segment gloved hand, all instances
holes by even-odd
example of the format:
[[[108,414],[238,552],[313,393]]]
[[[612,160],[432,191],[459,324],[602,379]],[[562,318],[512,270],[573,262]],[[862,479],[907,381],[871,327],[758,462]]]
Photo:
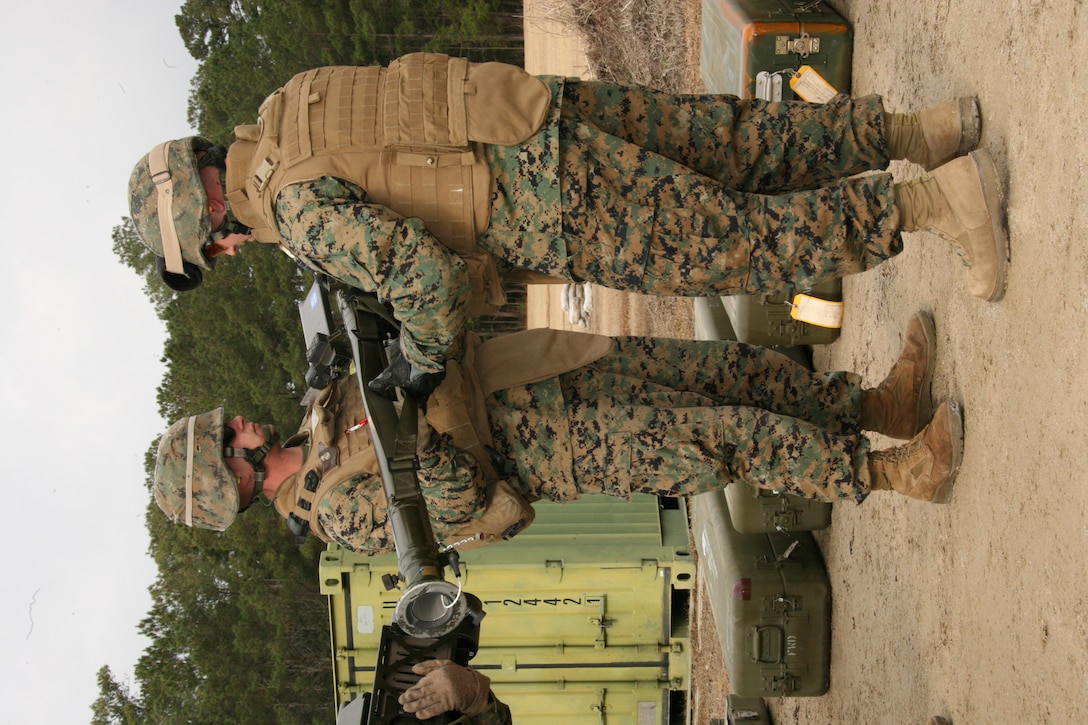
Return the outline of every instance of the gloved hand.
[[[561,293],[561,308],[568,313],[568,319],[571,325],[576,325],[583,328],[588,328],[593,307],[592,283],[569,283],[563,285]]]
[[[427,719],[453,710],[470,717],[479,714],[487,708],[490,685],[490,679],[474,670],[456,664],[448,660],[429,660],[413,665],[413,672],[424,676],[416,684],[401,694],[398,701],[406,712],[416,714],[419,719]]]
[[[368,383],[371,390],[377,393],[383,393],[393,387],[398,387],[422,401],[426,400],[434,391],[445,377],[445,371],[432,373],[418,369],[409,363],[400,352],[398,347],[387,367],[378,376]]]

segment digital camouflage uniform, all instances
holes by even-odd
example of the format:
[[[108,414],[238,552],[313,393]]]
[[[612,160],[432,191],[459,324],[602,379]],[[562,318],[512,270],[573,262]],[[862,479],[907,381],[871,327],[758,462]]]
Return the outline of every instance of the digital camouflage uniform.
[[[803,284],[863,271],[902,251],[888,173],[847,180],[843,177],[887,167],[882,102],[875,96],[856,100],[842,94],[826,105],[795,102],[773,103],[716,95],[673,95],[641,87],[591,81],[566,80],[559,123],[562,235],[546,240],[520,235],[540,212],[531,198],[537,174],[518,147],[487,147],[498,185],[490,226],[479,242],[507,264],[632,292],[692,296],[778,292],[784,285]]]
[[[627,498],[634,492],[670,495],[697,494],[734,482],[820,500],[863,500],[868,490],[856,474],[864,469],[869,445],[859,428],[860,376],[843,372],[812,372],[780,354],[760,347],[733,342],[617,337],[615,349],[592,364],[534,384],[496,392],[486,401],[495,447],[508,463],[503,473],[516,476],[529,496],[569,501],[582,493],[598,492]],[[565,440],[570,442],[570,454],[563,450]]]
[[[785,284],[803,284],[863,271],[902,250],[889,174],[842,178],[887,166],[882,102],[876,97],[855,100],[842,95],[825,105],[752,101],[725,96],[676,96],[634,86],[546,77],[554,98],[542,130],[520,145],[485,147],[494,185],[489,228],[477,237],[478,246],[494,255],[503,270],[519,269],[636,292],[695,296],[778,291]],[[418,219],[403,218],[369,201],[364,188],[329,176],[289,185],[279,192],[275,208],[277,226],[288,247],[334,277],[378,294],[393,304],[404,327],[402,342],[406,357],[420,369],[435,370],[463,326],[469,285],[462,260],[441,245]]]
[[[716,489],[733,482],[821,500],[864,500],[869,488],[857,475],[865,469],[869,443],[859,430],[860,376],[850,372],[812,372],[783,355],[761,347],[734,342],[629,337],[616,339],[614,348],[593,363],[531,384],[508,387],[488,395],[485,401],[500,476],[518,484],[528,499],[574,500],[584,493],[601,493],[628,498],[635,492],[670,495],[689,495]],[[480,513],[483,473],[471,454],[456,449],[448,437],[438,435],[432,448],[420,455],[419,479],[439,538],[448,521],[464,523]],[[359,476],[332,490],[318,504],[318,517],[333,539],[357,551],[385,551],[393,545],[384,516],[371,522],[366,502],[381,489],[376,476]]]
[[[418,482],[426,504],[436,539],[440,544],[448,542],[450,533],[483,512],[485,484],[470,453],[459,451],[442,436],[435,434],[435,445],[419,454]],[[371,554],[394,551],[393,533],[388,518],[384,492],[378,474],[360,474],[348,478],[333,488],[317,502],[317,517],[325,531],[337,543],[358,553]],[[375,502],[373,509],[367,506],[365,514],[360,512],[360,502]]]

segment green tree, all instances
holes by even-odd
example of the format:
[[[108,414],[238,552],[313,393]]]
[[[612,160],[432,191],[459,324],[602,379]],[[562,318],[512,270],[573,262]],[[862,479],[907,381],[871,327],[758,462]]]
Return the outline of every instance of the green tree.
[[[382,65],[405,53],[425,50],[463,55],[477,61],[498,60],[519,64],[523,63],[522,16],[521,0],[283,0],[273,3],[212,0],[186,0],[175,20],[188,51],[200,62],[190,90],[189,122],[210,138],[225,142],[234,126],[255,121],[257,109],[264,98],[296,73],[318,65]]]
[[[133,696],[126,684],[115,679],[109,667],[104,665],[97,673],[97,680],[100,694],[93,704],[91,725],[141,725],[146,722],[144,708]]]
[[[120,225],[114,227],[112,234],[112,250],[122,263],[134,270],[145,281],[144,292],[153,304],[156,312],[160,314],[173,296],[173,292],[162,282],[156,271],[156,256],[141,242],[131,219],[125,216]]]

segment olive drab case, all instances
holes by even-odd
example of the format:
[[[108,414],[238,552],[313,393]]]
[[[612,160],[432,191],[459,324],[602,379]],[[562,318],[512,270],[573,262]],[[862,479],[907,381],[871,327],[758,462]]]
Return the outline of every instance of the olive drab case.
[[[821,554],[810,532],[741,534],[731,525],[726,497],[720,490],[693,497],[693,535],[711,601],[732,692],[745,697],[819,696],[829,688],[831,591]]]
[[[816,102],[821,98],[798,96],[791,84],[820,77],[837,92],[850,91],[852,56],[852,30],[848,23],[824,2],[816,0],[702,0],[701,77],[707,91],[772,101],[808,100]],[[828,344],[837,340],[839,327],[824,327],[792,319],[790,303],[796,293],[805,293],[820,299],[842,301],[841,280],[834,280],[811,288],[792,290],[785,294],[766,296],[727,296],[722,298],[738,341],[767,346],[786,346]]]
[[[730,513],[730,522],[739,533],[760,533],[775,532],[784,533],[826,529],[831,523],[832,504],[787,494],[779,494],[740,483],[731,483],[724,490]]]
[[[722,297],[722,304],[730,318],[738,340],[751,344],[770,347],[830,344],[839,337],[840,328],[819,326],[791,318],[790,302],[798,292],[825,300],[842,301],[842,281],[837,279],[803,289],[794,289],[784,294],[768,295],[735,295]]]
[[[787,494],[779,494],[738,483],[731,483],[724,489],[728,503],[731,522],[739,532],[748,533],[780,531],[809,531],[827,528],[831,524],[832,504]],[[731,340],[736,339],[724,301],[730,298],[695,298],[694,303],[695,338],[702,340]],[[775,348],[811,370],[812,364],[806,348],[801,346]]]

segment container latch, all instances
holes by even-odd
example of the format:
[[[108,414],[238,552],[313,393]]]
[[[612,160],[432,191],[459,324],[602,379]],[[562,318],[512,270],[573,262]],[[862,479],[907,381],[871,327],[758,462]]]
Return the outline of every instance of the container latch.
[[[803,30],[799,38],[791,38],[788,36],[776,36],[775,51],[775,55],[787,55],[794,52],[804,58],[820,51],[820,38],[811,36]]]

